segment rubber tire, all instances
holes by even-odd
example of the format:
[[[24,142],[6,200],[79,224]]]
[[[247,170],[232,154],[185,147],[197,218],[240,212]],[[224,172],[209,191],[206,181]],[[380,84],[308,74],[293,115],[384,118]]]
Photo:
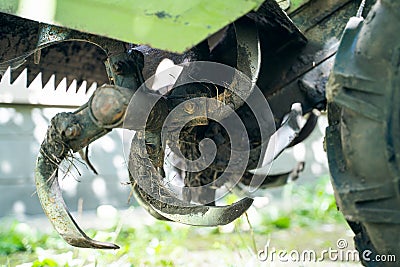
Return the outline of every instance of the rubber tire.
[[[381,0],[376,3],[365,21],[356,26],[349,23],[341,42],[334,67],[327,88],[329,126],[326,132],[326,146],[333,185],[339,209],[344,214],[355,234],[355,242],[363,264],[368,267],[383,266],[399,266],[400,258],[400,187],[399,183],[400,171],[400,104],[400,41],[398,36],[394,36],[392,32],[398,32],[400,16],[396,8],[399,4],[391,0]],[[375,262],[375,255],[381,256],[395,255],[397,262]],[[361,257],[366,250],[372,251],[367,260]]]

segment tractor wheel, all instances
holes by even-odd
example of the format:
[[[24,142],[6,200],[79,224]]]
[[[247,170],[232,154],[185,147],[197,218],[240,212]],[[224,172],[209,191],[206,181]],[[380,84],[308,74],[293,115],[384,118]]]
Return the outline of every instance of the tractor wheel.
[[[355,241],[362,263],[366,266],[399,266],[400,260],[400,103],[400,24],[400,0],[378,0],[365,20],[357,17],[350,20],[343,35],[330,79],[327,86],[328,110],[329,126],[326,132],[326,146],[334,190],[339,209],[344,214],[355,234]]]

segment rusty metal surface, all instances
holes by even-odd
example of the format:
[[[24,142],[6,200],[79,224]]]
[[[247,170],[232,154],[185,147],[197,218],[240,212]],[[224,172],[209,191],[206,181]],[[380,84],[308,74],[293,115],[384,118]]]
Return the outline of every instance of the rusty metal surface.
[[[132,184],[132,194],[133,194],[135,198],[141,206],[142,207],[151,215],[155,218],[159,220],[168,221],[173,221],[165,217],[156,211],[157,210],[153,208],[146,198],[146,196],[145,192],[143,192],[136,182]],[[131,180],[133,180],[132,177]]]
[[[298,27],[299,25],[294,24],[288,16],[279,7],[274,1],[265,1],[259,8],[257,11],[250,12],[246,16],[255,22],[259,30],[269,35],[269,42],[274,43],[277,47],[284,46],[289,46],[293,43],[300,43],[305,44],[307,40],[303,33]]]
[[[58,184],[58,167],[61,162],[70,152],[70,148],[67,144],[72,140],[84,134],[88,134],[88,132],[81,132],[83,126],[83,122],[79,120],[81,116],[77,114],[60,113],[56,117],[52,119],[52,123],[47,133],[46,140],[42,143],[40,153],[37,160],[35,171],[35,179],[37,192],[42,208],[57,232],[70,244],[74,246],[83,247],[105,248],[114,249],[119,248],[116,245],[97,241],[90,239],[78,226],[70,214],[62,197],[61,191]],[[95,128],[95,135],[100,136],[106,133],[103,129]],[[75,131],[71,129],[80,129]]]
[[[57,81],[61,81],[66,76],[68,86],[74,79],[77,81],[78,87],[83,81],[87,81],[89,86],[95,82],[101,85],[109,80],[108,79],[102,63],[106,57],[105,53],[99,48],[91,44],[79,42],[69,42],[46,48],[41,51],[41,59],[39,65],[35,64],[32,52],[37,47],[39,23],[0,13],[0,63],[22,56],[26,58],[21,67],[10,72],[12,76],[11,82],[16,80],[25,68],[28,72],[27,86],[41,73],[43,86],[49,81],[51,75],[55,74],[56,78],[56,86],[58,85]],[[0,73],[1,77],[10,64],[1,64]],[[31,56],[25,57],[30,54]]]
[[[91,102],[90,102],[74,113],[59,113],[52,120],[45,139],[41,145],[40,152],[37,161],[35,171],[35,179],[37,192],[42,208],[57,232],[72,246],[92,248],[111,249],[115,249],[119,248],[117,245],[98,241],[90,239],[80,228],[71,215],[62,197],[62,194],[58,182],[58,170],[59,166],[63,160],[70,156],[72,152],[76,152],[82,149],[95,140],[106,134],[110,131],[109,124],[118,125],[119,117],[124,113],[132,92],[131,90],[106,86],[97,90]],[[112,106],[99,105],[95,102],[108,103],[111,95]]]
[[[107,59],[106,51],[93,43],[103,45],[100,38],[73,31],[73,37],[70,30],[61,31],[64,37],[51,37],[51,28],[42,27],[45,32],[44,39],[39,43],[48,45],[52,41],[59,41],[48,47],[41,49],[40,63],[35,65],[35,59],[34,54],[39,38],[39,23],[13,16],[0,13],[0,47],[2,48],[0,52],[0,78],[5,72],[10,65],[14,65],[11,72],[11,84],[15,81],[26,68],[28,73],[27,86],[41,73],[43,87],[47,84],[51,76],[55,74],[55,88],[65,76],[68,86],[76,79],[78,89],[83,82],[87,80],[88,88],[93,82],[101,85],[109,82],[109,78],[104,68],[103,62]],[[151,48],[147,46],[134,46],[133,49],[141,52],[144,56],[144,63],[143,76],[145,80],[151,77],[154,73],[159,63],[165,58],[171,58],[177,65],[186,61],[202,60],[201,55],[200,58],[196,47],[182,54],[178,54]],[[69,42],[60,42],[64,38],[69,38]],[[71,41],[71,39],[80,39],[81,41]],[[81,42],[84,39],[90,42]]]
[[[285,49],[276,53],[264,53],[261,66],[262,72],[260,76],[258,84],[264,92],[277,119],[276,123],[279,125],[283,117],[290,109],[291,103],[298,101],[302,104],[305,113],[310,112],[313,108],[324,109],[326,104],[325,95],[325,87],[333,62],[337,49],[340,37],[348,19],[356,14],[360,3],[353,1],[321,1],[315,0],[307,3],[297,11],[292,14],[292,19],[298,23],[299,28],[303,28],[309,43],[302,48],[292,49]],[[365,12],[368,12],[375,1],[371,0],[366,3]],[[264,48],[267,44],[266,40],[262,40],[262,51],[268,50],[268,48]],[[319,19],[311,20],[309,19],[310,13]]]
[[[296,24],[303,33],[305,33],[312,28],[320,23],[325,19],[333,14],[346,5],[352,2],[356,2],[358,1],[346,0],[335,0],[315,1],[315,0],[309,2],[300,10],[291,16],[292,21]],[[344,20],[343,23],[347,23]]]
[[[138,180],[142,187],[146,185],[146,190],[152,189],[152,193],[150,194],[142,190],[142,196],[145,200],[156,213],[168,219],[190,225],[207,226],[225,225],[233,221],[243,214],[251,205],[253,200],[249,198],[245,198],[229,206],[212,206],[196,205],[185,202],[175,197],[166,189],[161,186],[160,175],[155,167],[158,166],[157,161],[161,161],[157,147],[160,147],[160,144],[155,144],[159,133],[144,132],[140,131],[134,137],[131,144],[130,157],[129,163],[131,172],[131,183],[136,184]],[[151,195],[160,195],[161,201]],[[146,142],[148,149],[140,143]],[[156,149],[150,149],[150,144],[156,147]],[[155,135],[155,140],[150,138]],[[149,152],[149,156],[145,155]]]
[[[91,43],[99,47],[109,56],[118,53],[125,52],[126,48],[124,43],[119,41],[100,36],[89,34],[52,25],[41,23],[39,23],[37,49],[39,49],[62,42],[77,41],[86,42]]]
[[[141,195],[150,206],[146,205],[147,209],[156,216],[161,215],[172,220],[187,224],[209,226],[226,224],[238,218],[251,205],[252,200],[247,198],[228,206],[207,206],[190,204],[191,196],[186,202],[175,197],[166,189],[162,186],[164,175],[155,168],[163,168],[163,151],[161,145],[161,129],[144,128],[144,123],[129,123],[137,126],[143,124],[142,129],[134,128],[138,131],[132,142],[129,164],[131,172],[131,184],[139,184],[143,189]],[[238,42],[238,67],[244,72],[250,76],[250,82],[245,83],[242,76],[237,73],[232,73],[232,80],[230,90],[220,94],[217,98],[223,98],[226,104],[231,105],[233,109],[239,108],[244,102],[253,89],[256,82],[259,70],[260,55],[257,29],[247,22],[243,21],[235,25]],[[169,105],[169,111],[181,102],[186,101],[182,112],[174,115],[171,123],[167,125],[174,130],[174,125],[179,126],[186,118],[192,122],[184,127],[196,129],[195,126],[208,126],[208,121],[190,119],[195,110],[198,117],[200,110],[205,118],[211,113],[220,113],[218,117],[222,118],[228,116],[217,106],[204,102],[191,103],[189,97],[200,97],[204,94],[199,90],[199,86],[185,86],[185,81],[201,81],[203,76],[197,76],[208,68],[200,68],[198,64],[192,68],[188,66],[175,84],[176,88],[170,96],[166,96],[166,101],[172,101]],[[204,204],[206,196],[208,204],[215,201],[215,190],[210,190],[199,202]],[[184,133],[185,139],[192,137],[195,143],[196,131]],[[133,106],[140,110],[140,103],[148,101],[137,101],[137,106],[134,97]],[[187,153],[193,152],[192,147],[180,148]],[[190,94],[190,90],[194,90],[198,92]],[[213,70],[214,74],[218,74],[218,70]],[[187,178],[191,180],[189,172]],[[146,192],[150,189],[152,193]],[[160,199],[153,197],[157,195]]]

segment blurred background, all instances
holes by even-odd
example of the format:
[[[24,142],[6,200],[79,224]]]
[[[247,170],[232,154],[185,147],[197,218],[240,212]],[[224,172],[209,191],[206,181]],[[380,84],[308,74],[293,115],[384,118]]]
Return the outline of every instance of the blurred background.
[[[352,235],[343,218],[337,211],[329,178],[326,154],[323,149],[323,137],[327,123],[326,117],[322,115],[314,132],[305,142],[285,151],[274,164],[270,174],[291,170],[298,161],[306,161],[305,169],[297,180],[283,187],[259,192],[254,203],[245,216],[226,226],[206,228],[190,227],[174,223],[158,222],[144,212],[130,197],[130,188],[124,153],[126,138],[122,131],[116,130],[96,141],[90,147],[89,158],[100,175],[94,175],[77,155],[64,165],[64,170],[70,173],[61,181],[65,201],[76,218],[89,233],[97,239],[116,242],[122,248],[117,251],[97,251],[70,247],[54,232],[43,213],[35,191],[33,172],[37,155],[51,118],[58,112],[71,111],[87,101],[97,84],[92,85],[87,94],[73,83],[67,92],[66,84],[61,84],[56,91],[51,82],[42,89],[40,81],[36,81],[27,89],[24,74],[13,84],[9,84],[8,72],[0,84],[0,266],[289,266],[361,266],[358,262],[342,260],[334,261],[327,258],[322,262],[261,262],[256,254],[268,244],[276,250],[297,250],[314,249],[319,252],[330,247],[337,249],[337,240],[344,239],[349,243],[347,249],[352,249]],[[237,199],[233,196],[226,200],[231,203]]]

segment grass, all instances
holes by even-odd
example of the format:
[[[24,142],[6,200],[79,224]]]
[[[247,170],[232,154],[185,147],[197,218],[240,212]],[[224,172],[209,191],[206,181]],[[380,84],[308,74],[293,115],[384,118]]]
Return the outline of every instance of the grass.
[[[156,221],[150,225],[146,224],[135,227],[123,224],[118,219],[116,224],[108,229],[100,230],[88,230],[88,235],[98,239],[117,243],[122,247],[115,251],[107,251],[73,248],[65,244],[63,240],[55,233],[44,233],[30,227],[26,224],[13,220],[4,220],[0,222],[0,266],[32,266],[36,267],[55,266],[185,266],[205,266],[209,260],[210,265],[221,266],[241,266],[240,261],[247,262],[251,259],[256,260],[257,250],[263,247],[268,240],[272,240],[276,246],[290,249],[308,245],[324,247],[344,236],[343,232],[347,229],[343,218],[337,211],[328,177],[323,177],[312,185],[299,186],[292,184],[285,187],[282,194],[283,198],[282,203],[267,205],[266,207],[257,209],[253,207],[249,210],[247,216],[243,216],[230,225],[219,227],[203,228],[186,226],[174,223]],[[332,232],[332,237],[328,237],[328,233],[324,232],[322,241],[316,245],[314,241],[321,238],[322,230],[324,225],[332,225],[336,230]],[[307,240],[312,243],[298,242],[302,240]]]

